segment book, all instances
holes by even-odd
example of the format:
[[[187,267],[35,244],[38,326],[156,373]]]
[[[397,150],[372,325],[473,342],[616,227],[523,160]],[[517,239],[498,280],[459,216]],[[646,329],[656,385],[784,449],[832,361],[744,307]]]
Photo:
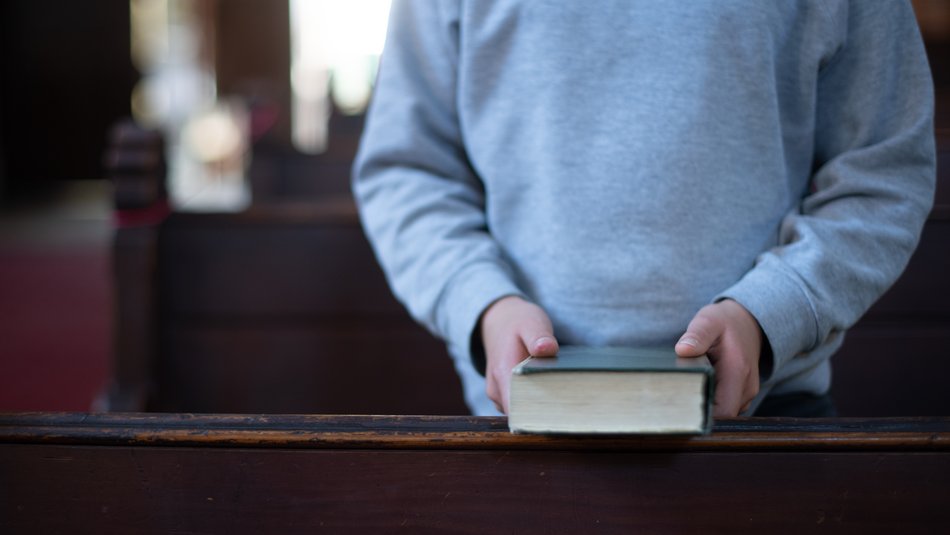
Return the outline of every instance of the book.
[[[562,346],[556,357],[530,357],[513,368],[510,388],[509,411],[509,428],[514,433],[633,434],[704,434],[710,431],[712,423],[712,404],[715,381],[713,367],[706,356],[695,358],[679,358],[672,349]]]

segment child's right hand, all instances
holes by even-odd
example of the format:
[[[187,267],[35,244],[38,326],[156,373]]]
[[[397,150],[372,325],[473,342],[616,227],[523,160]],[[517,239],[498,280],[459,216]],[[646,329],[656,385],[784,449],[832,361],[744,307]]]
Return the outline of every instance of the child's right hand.
[[[759,361],[761,357],[764,334],[755,317],[739,303],[730,299],[726,299],[703,307],[695,316],[674,348],[680,357],[696,357],[706,353],[716,370],[716,386],[714,412],[715,418],[734,417],[747,411],[760,388]]]
[[[542,308],[517,296],[507,296],[496,301],[486,309],[481,318],[481,334],[486,356],[486,366],[487,394],[501,412],[508,414],[508,406],[511,371],[517,364],[530,356],[556,356],[558,349],[558,344],[554,336],[551,321]]]

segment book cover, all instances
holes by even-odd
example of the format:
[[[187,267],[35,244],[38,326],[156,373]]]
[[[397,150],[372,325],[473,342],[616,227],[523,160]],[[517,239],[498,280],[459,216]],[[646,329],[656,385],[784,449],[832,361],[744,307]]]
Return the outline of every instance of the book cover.
[[[530,357],[513,369],[509,413],[509,428],[516,433],[558,433],[609,434],[626,433],[649,434],[708,434],[712,424],[711,410],[715,384],[713,368],[707,357],[679,358],[672,349],[648,348],[564,346],[555,357]]]

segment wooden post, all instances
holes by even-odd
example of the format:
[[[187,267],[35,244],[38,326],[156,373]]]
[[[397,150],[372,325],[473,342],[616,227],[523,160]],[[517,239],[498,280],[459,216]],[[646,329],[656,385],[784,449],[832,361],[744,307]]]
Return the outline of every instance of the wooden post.
[[[113,127],[104,163],[114,187],[115,231],[113,246],[114,292],[114,321],[112,375],[107,391],[98,397],[94,409],[108,411],[138,411],[146,409],[153,388],[155,355],[157,351],[157,317],[156,266],[159,225],[170,212],[165,184],[166,170],[164,141],[160,133],[142,128],[129,121],[123,121]]]

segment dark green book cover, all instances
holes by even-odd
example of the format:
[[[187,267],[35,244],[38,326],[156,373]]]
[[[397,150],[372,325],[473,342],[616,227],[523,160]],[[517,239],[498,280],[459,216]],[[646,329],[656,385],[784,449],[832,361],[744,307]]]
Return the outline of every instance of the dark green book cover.
[[[590,374],[609,374],[614,376],[625,373],[642,375],[678,373],[700,374],[705,377],[703,384],[703,406],[696,409],[703,411],[702,426],[693,432],[708,433],[712,425],[711,411],[715,385],[714,370],[707,357],[687,358],[678,357],[672,348],[595,347],[578,346],[562,346],[556,357],[530,357],[514,368],[513,375],[525,377],[521,381],[537,374],[572,374],[579,379],[578,383],[584,382],[586,388],[595,389],[596,383],[581,381]],[[522,415],[519,411],[519,407],[513,405],[511,409],[513,414],[514,425],[518,425]],[[532,432],[519,428],[516,432]],[[566,414],[563,418],[571,418],[572,414]],[[595,408],[591,411],[610,409]],[[551,403],[558,401],[552,396]],[[613,432],[606,428],[603,432]],[[551,432],[560,432],[556,428]],[[593,432],[602,432],[596,428]],[[560,392],[554,393],[560,397]]]
[[[673,349],[653,348],[607,347],[565,346],[560,348],[556,357],[531,357],[518,366],[521,374],[564,371],[673,371],[711,373],[713,369],[707,357],[685,358],[678,357]]]

